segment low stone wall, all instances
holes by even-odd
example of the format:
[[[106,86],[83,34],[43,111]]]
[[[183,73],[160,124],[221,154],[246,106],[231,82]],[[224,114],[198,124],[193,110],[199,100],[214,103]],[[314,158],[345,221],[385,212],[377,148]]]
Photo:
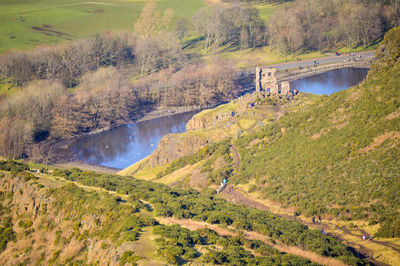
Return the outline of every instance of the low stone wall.
[[[360,58],[360,59],[337,63],[326,64],[322,65],[318,65],[315,67],[305,67],[293,70],[286,72],[282,70],[277,72],[276,77],[278,82],[287,81],[292,81],[307,77],[312,76],[333,70],[337,69],[350,68],[369,68],[372,63],[372,59],[366,58]]]

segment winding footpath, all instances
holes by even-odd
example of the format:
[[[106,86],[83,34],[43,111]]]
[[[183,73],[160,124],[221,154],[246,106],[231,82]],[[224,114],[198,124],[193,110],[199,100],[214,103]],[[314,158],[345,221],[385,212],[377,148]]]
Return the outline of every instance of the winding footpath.
[[[373,252],[372,250],[363,245],[350,241],[339,234],[332,232],[332,227],[334,224],[325,222],[319,223],[306,222],[287,214],[275,213],[271,211],[271,208],[258,201],[253,199],[243,190],[239,188],[236,188],[232,190],[226,190],[219,195],[232,203],[244,205],[248,207],[254,208],[266,211],[289,220],[296,220],[301,223],[315,229],[324,229],[327,233],[329,230],[329,234],[344,243],[353,247],[361,254],[371,263],[374,265],[380,265],[384,266],[389,264],[378,261],[372,256]],[[371,239],[373,240],[364,240],[366,241],[370,241],[375,244],[389,248],[399,253],[400,253],[400,246],[390,242],[386,241]],[[353,233],[354,230],[359,232],[362,234],[369,235],[364,230],[360,229],[350,230],[342,226],[340,229],[343,234],[355,237],[361,237],[358,235]]]

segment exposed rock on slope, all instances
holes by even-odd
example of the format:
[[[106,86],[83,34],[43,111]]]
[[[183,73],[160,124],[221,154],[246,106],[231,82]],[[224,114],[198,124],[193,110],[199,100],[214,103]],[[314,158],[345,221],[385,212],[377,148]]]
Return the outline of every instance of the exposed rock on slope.
[[[180,157],[191,154],[213,142],[212,139],[208,139],[200,136],[179,134],[170,134],[163,137],[159,143],[157,148],[149,158],[148,162],[150,167],[153,167],[166,164],[171,162]]]
[[[73,184],[61,187],[62,183],[52,182],[44,186],[36,181],[28,181],[21,177],[0,176],[0,221],[5,217],[12,217],[13,229],[16,234],[16,241],[8,242],[6,248],[0,255],[0,265],[15,265],[21,263],[36,264],[40,263],[49,264],[56,261],[62,263],[70,262],[91,263],[102,265],[119,265],[119,260],[124,252],[132,249],[132,243],[128,241],[120,245],[111,239],[119,234],[111,228],[109,222],[115,221],[111,214],[122,214],[127,206],[121,208],[112,196],[105,194],[98,196],[89,192],[84,192]]]

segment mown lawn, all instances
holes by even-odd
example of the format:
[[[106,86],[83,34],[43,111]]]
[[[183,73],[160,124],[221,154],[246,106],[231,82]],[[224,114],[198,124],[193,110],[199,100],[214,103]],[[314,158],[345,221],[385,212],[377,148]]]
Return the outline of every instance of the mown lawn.
[[[40,44],[44,43],[48,44],[90,36],[96,33],[101,33],[107,31],[131,30],[143,7],[145,1],[128,0],[122,1],[102,0],[98,1],[60,0],[55,1],[47,0],[18,0],[12,1],[4,0],[0,0],[0,53],[14,49],[28,49]],[[157,2],[157,6],[161,11],[171,7],[174,11],[173,22],[182,17],[189,17],[204,5],[204,0],[189,0],[184,2],[177,0],[164,0]],[[24,21],[19,20],[21,15]]]

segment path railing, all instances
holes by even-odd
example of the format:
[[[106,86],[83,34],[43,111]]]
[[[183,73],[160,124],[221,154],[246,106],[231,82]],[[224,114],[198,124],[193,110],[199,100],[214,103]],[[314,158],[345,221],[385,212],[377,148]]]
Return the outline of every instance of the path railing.
[[[276,77],[278,82],[287,81],[291,81],[310,76],[326,72],[331,70],[347,68],[352,68],[356,67],[361,68],[369,68],[372,63],[372,60],[368,58],[359,58],[355,59],[350,59],[343,62],[337,63],[339,62],[327,64],[314,66],[301,67],[298,69],[286,72],[282,71],[278,71]]]

